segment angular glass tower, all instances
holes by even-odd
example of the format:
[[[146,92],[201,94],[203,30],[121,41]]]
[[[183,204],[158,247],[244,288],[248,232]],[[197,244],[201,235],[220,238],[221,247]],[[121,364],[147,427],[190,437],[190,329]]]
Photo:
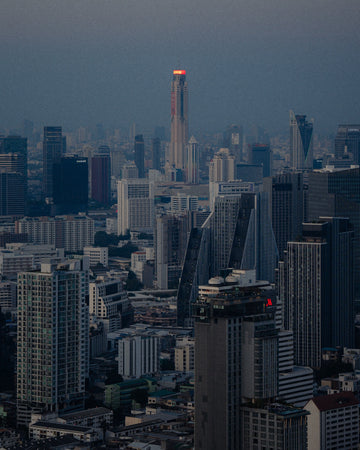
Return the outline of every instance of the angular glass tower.
[[[290,111],[290,165],[293,170],[311,170],[313,166],[313,125],[312,121],[306,121],[306,115],[295,115],[293,111]]]

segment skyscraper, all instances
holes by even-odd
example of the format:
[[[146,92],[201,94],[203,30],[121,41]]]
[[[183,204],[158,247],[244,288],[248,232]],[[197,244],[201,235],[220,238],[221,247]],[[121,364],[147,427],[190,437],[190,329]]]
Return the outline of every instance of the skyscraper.
[[[335,139],[335,159],[341,159],[345,157],[350,157],[351,154],[355,163],[358,164],[360,163],[360,125],[345,125],[341,124],[343,125],[339,125]]]
[[[187,183],[192,184],[199,184],[199,145],[195,138],[192,136],[189,141],[187,148],[187,156],[186,161],[187,159],[186,170],[186,179]]]
[[[135,231],[140,231],[152,233],[154,224],[154,184],[145,179],[124,179],[117,182],[118,198],[118,235],[124,235],[128,230]]]
[[[352,347],[353,343],[354,317],[353,313],[354,291],[353,284],[354,278],[352,245],[353,233],[348,219],[323,217],[316,223],[304,223],[302,236],[297,240],[288,243],[284,262],[280,264],[279,284],[280,288],[280,299],[283,306],[284,328],[294,331],[294,355],[296,364],[319,368],[321,364],[321,348],[326,347]]]
[[[305,170],[307,169],[312,170],[313,164],[313,121],[306,121],[306,115],[295,115],[293,111],[290,111],[290,167],[294,170]]]
[[[110,155],[106,154],[97,154],[92,157],[91,162],[91,198],[96,201],[103,204],[109,204],[111,195],[110,185],[111,179]]]
[[[152,139],[152,168],[158,170],[162,169],[161,168],[161,142],[160,138],[157,137]]]
[[[348,217],[353,226],[354,232],[353,248],[354,254],[354,267],[355,273],[360,273],[360,168],[355,169],[330,171],[312,172],[309,175],[308,204],[308,220],[316,220],[319,216],[336,217]],[[355,276],[355,296],[358,302],[360,298],[360,276]]]
[[[235,158],[230,152],[228,148],[222,148],[215,154],[209,165],[209,181],[212,182],[226,181],[230,181],[235,179]]]
[[[278,356],[278,335],[275,324],[274,310],[266,307],[267,299],[261,288],[261,282],[256,282],[254,270],[248,273],[241,271],[235,271],[224,280],[219,277],[209,280],[209,285],[199,287],[199,297],[194,306],[195,328],[195,446],[197,450],[219,449],[236,450],[242,448],[241,443],[241,409],[243,402],[251,400],[263,400],[275,398],[277,394]]]
[[[137,166],[138,170],[138,176],[139,178],[143,178],[145,177],[144,166],[144,159],[145,151],[143,135],[140,134],[135,136],[134,148],[135,154],[135,165]]]
[[[53,175],[54,164],[59,162],[61,158],[65,152],[66,148],[66,144],[65,137],[62,136],[62,127],[44,127],[43,154],[43,194],[44,198],[53,199],[54,184]]]
[[[173,80],[171,86],[171,129],[170,158],[169,163],[177,169],[183,170],[186,166],[186,146],[189,140],[188,133],[188,89],[186,79],[186,70],[173,70]]]
[[[51,264],[42,264],[40,272],[23,272],[18,275],[18,312],[17,363],[17,391],[18,425],[29,425],[31,413],[55,412],[59,413],[84,408],[85,380],[88,370],[88,339],[89,329],[86,297],[88,289],[86,267],[82,261],[76,260],[55,266]]]
[[[272,153],[271,148],[269,144],[262,144],[256,143],[251,145],[251,163],[261,165],[263,169],[263,177],[267,177],[272,175]]]
[[[236,159],[236,163],[244,162],[243,147],[243,127],[236,125],[231,125],[225,130],[223,137],[223,143],[224,147],[229,149],[231,153]]]
[[[293,240],[302,233],[302,224],[305,219],[304,214],[305,209],[304,205],[305,195],[303,173],[285,173],[272,177],[264,178],[263,187],[264,191],[268,193],[269,197],[270,213],[274,233],[279,252],[280,259],[282,259],[283,251],[286,250],[287,242]]]
[[[53,164],[53,199],[52,214],[62,214],[83,212],[86,211],[88,203],[88,162],[87,158],[80,158],[76,156],[66,156],[68,157],[61,158]]]

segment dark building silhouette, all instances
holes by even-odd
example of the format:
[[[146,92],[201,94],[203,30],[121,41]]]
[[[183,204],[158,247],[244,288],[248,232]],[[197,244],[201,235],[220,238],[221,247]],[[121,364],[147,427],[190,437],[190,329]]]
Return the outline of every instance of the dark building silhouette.
[[[44,127],[43,154],[43,193],[44,199],[49,199],[50,204],[54,191],[54,181],[53,176],[54,164],[60,162],[60,160],[66,151],[66,142],[65,137],[62,136],[62,127]]]
[[[70,157],[61,158],[60,161],[54,164],[53,171],[54,188],[53,195],[53,208],[52,215],[56,214],[77,213],[82,211],[86,211],[88,202],[88,162],[87,158],[81,158],[74,156],[68,156]]]
[[[223,135],[223,147],[229,149],[231,153],[236,159],[236,163],[244,162],[243,147],[243,130],[242,126],[234,125],[230,125],[225,131]]]
[[[110,159],[110,155],[103,154],[99,154],[93,156],[91,160],[91,195],[92,199],[100,203],[105,204],[109,204],[111,199],[111,192],[110,188],[111,176]]]
[[[22,137],[18,136],[10,136],[6,137],[0,138],[0,171],[5,172],[9,172],[21,174],[24,185],[24,194],[26,199],[27,191],[27,138]]]
[[[360,125],[339,125],[335,139],[335,158],[339,160],[346,158],[353,159],[356,164],[360,164]]]
[[[25,215],[25,185],[23,177],[20,173],[10,172],[3,171],[5,172],[0,172],[0,215],[22,216]]]
[[[294,331],[294,348],[295,364],[319,368],[321,364],[323,347],[352,347],[354,343],[354,301],[353,238],[353,230],[347,218],[321,217],[317,223],[303,223],[302,237],[288,243],[284,261],[279,264],[279,284],[280,300],[283,306],[284,328]]]
[[[153,139],[152,140],[152,168],[158,170],[162,169],[161,168],[161,142],[160,138],[155,138]]]
[[[360,168],[329,172],[313,172],[309,174],[308,183],[309,183],[308,196],[308,221],[317,219],[319,216],[336,217],[348,217],[354,229],[354,239],[353,243],[354,251],[354,264],[356,274],[360,274]],[[360,276],[355,276],[355,296],[358,302],[360,298]]]
[[[139,178],[144,178],[145,176],[144,166],[145,150],[143,135],[136,135],[135,138],[134,150],[135,152],[135,165],[137,166],[138,170]]]
[[[271,177],[265,178],[263,184],[263,190],[269,194],[269,207],[272,225],[281,260],[283,253],[287,246],[287,242],[293,240],[302,233],[302,224],[305,219],[304,214],[305,209],[304,205],[305,199],[304,182],[302,173],[286,173]]]
[[[293,111],[290,111],[290,165],[293,170],[301,170],[312,169],[313,163],[313,125],[312,121],[306,121],[306,115],[295,115]]]
[[[250,146],[251,163],[257,165],[261,165],[263,169],[263,177],[268,177],[272,175],[272,153],[271,148],[269,144],[265,144],[255,143]]]
[[[237,284],[234,276],[230,275],[224,280],[219,277],[209,280],[209,285],[200,287],[198,299],[194,305],[195,331],[195,444],[196,450],[223,449],[234,450],[244,448],[241,443],[241,411],[244,403],[250,401],[265,401],[276,397],[278,380],[278,339],[273,308],[266,308],[267,298],[255,280],[251,280],[251,287]]]

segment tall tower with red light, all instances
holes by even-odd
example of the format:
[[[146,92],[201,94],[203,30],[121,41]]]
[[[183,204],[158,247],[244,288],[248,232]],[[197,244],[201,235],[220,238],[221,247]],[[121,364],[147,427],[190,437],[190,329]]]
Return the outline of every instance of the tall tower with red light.
[[[182,170],[186,168],[186,147],[188,143],[189,136],[188,129],[188,89],[186,79],[186,70],[173,70],[173,78],[171,86],[171,139],[169,161],[170,165]]]

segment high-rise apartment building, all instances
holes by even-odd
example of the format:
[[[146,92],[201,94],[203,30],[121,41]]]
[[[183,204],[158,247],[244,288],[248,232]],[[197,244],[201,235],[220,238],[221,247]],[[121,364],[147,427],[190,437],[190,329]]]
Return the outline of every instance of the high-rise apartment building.
[[[269,194],[269,207],[272,225],[279,252],[280,258],[282,258],[283,253],[287,246],[287,242],[293,240],[302,233],[302,224],[305,219],[305,190],[303,177],[303,173],[285,173],[271,177],[265,178],[263,182],[263,190]]]
[[[35,244],[48,244],[53,245],[57,248],[63,248],[67,252],[75,252],[82,251],[84,247],[93,245],[94,241],[94,220],[84,215],[76,215],[74,216],[38,217],[27,217],[20,220],[15,223],[15,229],[16,233],[24,234],[28,234],[28,241]]]
[[[290,111],[290,167],[294,170],[312,170],[313,166],[313,121],[306,121],[306,115],[295,115],[293,111]]]
[[[40,272],[23,272],[18,275],[18,316],[17,357],[17,393],[18,425],[29,425],[32,413],[55,412],[59,413],[84,408],[85,380],[88,374],[88,339],[89,333],[88,314],[86,302],[86,268],[81,261],[76,260],[55,266],[51,264],[42,264]]]
[[[216,153],[210,163],[209,168],[209,181],[212,182],[230,181],[235,179],[235,156],[231,155],[229,149],[223,148]]]
[[[169,161],[170,165],[175,167],[177,169],[184,170],[186,166],[186,147],[189,141],[188,130],[188,89],[185,70],[173,70],[173,79],[171,85],[171,137]]]
[[[97,154],[92,157],[91,162],[91,198],[96,201],[102,204],[109,204],[111,199],[111,186],[110,188],[111,178],[110,155],[106,154]]]
[[[253,270],[242,286],[236,278],[236,274],[229,275],[225,281],[219,277],[209,280],[209,285],[199,287],[199,298],[194,305],[195,333],[195,448],[199,450],[204,449],[228,449],[234,450],[242,448],[241,443],[241,407],[244,402],[252,400],[268,400],[276,397],[277,393],[278,340],[273,308],[266,308],[267,298],[261,289],[261,283],[256,281]]]
[[[134,146],[135,160],[135,164],[138,170],[138,177],[140,178],[144,178],[145,176],[144,162],[145,154],[145,147],[143,135],[140,134],[135,136]]]
[[[118,341],[118,373],[125,378],[139,378],[144,375],[149,374],[153,374],[159,371],[160,355],[160,346],[159,337],[154,335],[138,335],[136,336],[132,336],[124,337]]]
[[[66,150],[66,142],[65,138],[62,134],[62,127],[44,127],[43,154],[43,194],[44,198],[52,199],[53,195],[54,187],[54,183],[53,174],[54,164],[59,162],[61,158],[64,154]]]
[[[195,138],[192,136],[190,139],[186,149],[187,154],[186,163],[186,179],[187,183],[192,184],[199,184],[199,145]]]
[[[353,160],[355,164],[360,164],[360,125],[346,125],[342,124],[338,126],[337,133],[335,137],[335,158],[338,160],[345,158],[348,158]]]
[[[283,307],[284,328],[294,332],[294,348],[295,364],[317,368],[321,366],[321,351],[323,347],[352,347],[354,337],[354,316],[353,312],[354,294],[353,281],[354,281],[352,245],[353,232],[347,218],[320,218],[318,223],[304,223],[302,236],[297,240],[288,243],[284,262],[280,264],[279,282],[280,290],[280,297]]]
[[[153,232],[154,222],[154,184],[145,179],[139,179],[125,179],[118,181],[117,185],[118,195],[118,235],[124,235],[129,230],[134,231]]]

